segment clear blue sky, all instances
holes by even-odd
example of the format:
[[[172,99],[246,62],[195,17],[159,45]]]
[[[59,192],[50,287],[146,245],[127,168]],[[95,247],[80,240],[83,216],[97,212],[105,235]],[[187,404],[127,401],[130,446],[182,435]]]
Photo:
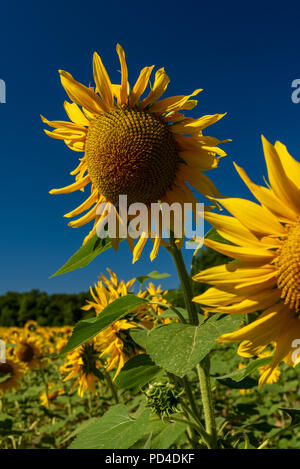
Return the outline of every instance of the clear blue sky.
[[[141,68],[147,65],[164,66],[171,79],[168,95],[188,93],[199,87],[205,89],[199,96],[199,104],[192,116],[227,112],[228,116],[210,128],[210,134],[222,138],[232,138],[233,142],[226,145],[228,156],[211,175],[223,195],[249,196],[246,190],[233,169],[232,160],[244,167],[252,179],[260,183],[265,172],[260,137],[262,133],[273,142],[276,138],[283,141],[294,156],[300,159],[300,106],[291,102],[291,82],[300,76],[300,39],[299,32],[300,8],[298,3],[250,2],[206,2],[192,1],[178,2],[154,1],[150,2],[130,1],[53,1],[36,1],[1,3],[0,50],[0,78],[5,80],[7,88],[7,104],[0,104],[1,138],[1,228],[0,232],[1,262],[0,293],[10,290],[26,291],[35,287],[50,292],[75,292],[85,290],[96,281],[97,275],[109,265],[120,277],[127,279],[153,270],[170,272],[173,276],[162,283],[169,288],[177,285],[177,278],[167,254],[162,249],[158,258],[151,264],[147,252],[139,262],[132,266],[129,251],[125,243],[117,254],[110,250],[86,268],[54,279],[48,279],[79,247],[88,227],[70,229],[62,216],[81,201],[80,193],[54,197],[47,193],[51,188],[64,186],[72,182],[69,172],[80,154],[72,152],[63,143],[49,138],[43,133],[40,113],[51,119],[65,119],[63,102],[66,97],[56,70],[65,69],[86,84],[92,81],[92,55],[95,50],[100,54],[109,72],[116,78],[119,65],[114,46],[119,42],[125,49],[131,83],[135,80]]]

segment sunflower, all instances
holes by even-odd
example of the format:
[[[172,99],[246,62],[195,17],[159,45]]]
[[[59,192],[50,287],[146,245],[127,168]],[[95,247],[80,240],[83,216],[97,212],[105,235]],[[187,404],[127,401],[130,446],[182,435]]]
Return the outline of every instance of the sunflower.
[[[0,363],[0,393],[4,394],[8,391],[19,388],[22,376],[27,370],[27,367],[18,360],[14,358],[7,358],[5,363]]]
[[[41,393],[40,398],[41,404],[42,406],[47,408],[52,404],[53,404],[57,406],[59,405],[55,402],[57,398],[65,393],[64,389],[62,388],[60,384],[56,384],[52,382],[48,384],[48,390],[46,395],[46,392]]]
[[[163,311],[162,307],[158,305],[143,305],[132,312],[130,316],[117,321],[113,323],[98,334],[95,338],[98,347],[101,352],[101,356],[105,361],[106,371],[110,371],[116,368],[114,379],[115,379],[126,362],[135,355],[143,351],[134,342],[131,338],[128,332],[131,329],[139,327],[150,329],[158,322],[157,318]],[[108,304],[119,298],[128,294],[135,280],[134,278],[126,282],[119,280],[116,274],[107,268],[110,278],[100,274],[98,283],[94,286],[94,290],[90,287],[90,291],[93,301],[88,300],[82,308],[85,312],[93,308],[98,316]],[[162,291],[161,286],[156,287],[151,281],[145,291],[139,291],[136,296],[144,298],[147,295],[152,301],[167,304],[167,300],[163,296],[166,292]],[[159,322],[165,324],[170,322],[170,318],[164,318]]]
[[[15,333],[11,338],[12,343],[17,345],[17,347],[13,349],[13,351],[18,360],[26,365],[31,369],[43,367],[47,363],[43,357],[43,344],[42,339],[33,333],[30,333],[27,329],[22,332],[17,334]]]
[[[115,322],[99,333],[96,337],[96,341],[101,351],[101,355],[105,360],[106,372],[112,371],[115,367],[116,369],[113,380],[114,378],[114,381],[126,362],[136,354],[140,353],[140,350],[131,338],[128,332],[129,330],[137,327],[136,323],[132,321],[127,321],[126,319],[122,319]]]
[[[272,384],[277,383],[279,379],[281,374],[281,372],[278,364],[277,366],[273,368],[272,372],[268,377],[266,380],[266,384]],[[273,351],[269,350],[266,350],[259,354],[258,353],[258,358],[265,358],[269,357],[273,355]],[[260,375],[262,375],[267,371],[268,367],[269,366],[265,365],[261,367],[258,369]]]
[[[260,378],[260,386],[267,382],[281,360],[294,367],[300,360],[300,356],[296,357],[295,341],[300,338],[300,164],[288,152],[285,146],[278,141],[273,147],[263,136],[263,145],[269,180],[268,188],[252,182],[243,169],[235,165],[237,172],[259,203],[237,198],[226,198],[217,200],[232,216],[210,213],[206,213],[205,217],[230,244],[205,239],[205,245],[236,260],[227,264],[210,268],[195,275],[194,280],[207,283],[214,286],[193,300],[204,306],[205,312],[243,314],[261,311],[259,318],[235,332],[222,335],[218,340],[222,343],[240,341],[239,354],[244,357],[257,356],[270,344],[274,343],[274,354],[270,364],[266,366]]]
[[[83,397],[88,388],[95,396],[97,394],[96,383],[99,378],[99,369],[102,365],[99,357],[99,353],[94,339],[82,345],[71,352],[68,353],[66,357],[65,362],[60,368],[60,374],[67,374],[63,381],[67,381],[76,378],[74,383],[72,389],[78,386],[78,396]]]
[[[94,287],[95,292],[91,286],[90,289],[90,293],[94,301],[88,300],[86,305],[84,305],[81,309],[85,311],[89,311],[90,309],[94,309],[97,315],[101,313],[104,308],[110,303],[122,296],[126,296],[130,291],[130,289],[135,281],[135,278],[132,279],[125,283],[124,281],[120,281],[114,272],[113,273],[108,267],[107,270],[111,276],[109,280],[104,274],[100,274],[98,283]]]
[[[125,235],[133,255],[133,263],[139,258],[146,242],[150,236],[151,224],[142,232],[136,245],[127,230],[127,219],[131,217],[118,210],[119,196],[126,195],[128,204],[143,203],[149,208],[151,203],[164,202],[171,204],[175,202],[196,204],[197,200],[188,184],[205,196],[218,196],[219,194],[214,184],[203,172],[217,167],[219,157],[227,154],[217,146],[222,142],[215,138],[202,135],[203,130],[220,119],[224,114],[207,115],[197,118],[185,117],[182,111],[191,110],[197,105],[197,101],[191,98],[203,90],[198,89],[189,95],[181,95],[159,99],[164,94],[170,80],[163,67],[156,71],[154,83],[148,94],[144,96],[154,66],[142,68],[134,87],[130,88],[128,81],[128,74],[124,51],[121,46],[116,45],[121,67],[121,84],[112,84],[108,74],[98,54],[93,55],[93,69],[95,88],[85,86],[74,79],[70,73],[60,71],[61,82],[71,102],[65,102],[64,107],[70,121],[50,121],[42,116],[42,121],[56,130],[51,131],[45,130],[46,134],[53,138],[63,140],[68,147],[77,152],[85,152],[76,169],[70,173],[75,177],[75,182],[63,188],[50,190],[50,194],[62,194],[82,190],[90,183],[89,195],[81,205],[64,216],[68,218],[87,212],[82,216],[68,224],[73,228],[79,227],[94,220],[94,226],[84,241],[84,243],[96,233],[96,229],[106,222],[108,213],[113,213],[121,226],[125,227]],[[162,242],[162,226],[160,232],[155,233],[150,259],[154,259]],[[117,250],[122,237],[118,231],[116,237],[111,239],[113,247]],[[101,214],[97,213],[97,208],[101,203],[107,208]]]

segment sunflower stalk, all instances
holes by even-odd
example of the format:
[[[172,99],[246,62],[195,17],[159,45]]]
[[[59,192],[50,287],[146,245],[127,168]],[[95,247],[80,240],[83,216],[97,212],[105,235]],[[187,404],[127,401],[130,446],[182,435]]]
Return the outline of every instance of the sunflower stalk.
[[[217,449],[217,434],[212,397],[209,372],[210,368],[210,363],[208,355],[197,366],[197,371],[199,380],[205,423],[205,434],[201,435],[206,444],[209,449]],[[177,248],[173,232],[171,232],[169,246],[167,249],[171,254],[175,264],[183,293],[186,308],[188,312],[190,324],[197,326],[199,322],[196,306],[192,301],[193,295],[194,297],[192,284],[185,265],[181,250]],[[199,421],[200,421],[199,411],[192,394],[187,378],[185,376],[184,381],[184,387],[192,409],[194,417]]]

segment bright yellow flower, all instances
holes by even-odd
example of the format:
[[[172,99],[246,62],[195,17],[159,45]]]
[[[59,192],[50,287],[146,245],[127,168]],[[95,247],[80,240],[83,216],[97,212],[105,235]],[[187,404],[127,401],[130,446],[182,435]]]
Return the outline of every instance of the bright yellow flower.
[[[101,352],[101,356],[105,361],[106,371],[110,371],[116,368],[114,379],[115,379],[128,359],[141,352],[133,341],[128,333],[129,329],[135,328],[140,325],[144,328],[151,329],[156,321],[155,315],[160,315],[163,311],[162,307],[155,305],[145,305],[132,312],[130,320],[128,318],[119,320],[115,322],[99,333],[95,338],[98,347]],[[136,279],[132,279],[126,283],[122,280],[120,281],[116,275],[108,268],[110,275],[110,280],[101,273],[99,282],[94,286],[94,290],[90,288],[93,301],[87,301],[86,305],[81,308],[84,310],[94,309],[97,315],[101,314],[102,310],[109,304],[118,298],[127,295]],[[145,292],[139,291],[137,296],[142,297],[149,295],[153,301],[167,304],[166,300],[163,296],[163,291],[160,286],[156,288],[151,281]],[[160,321],[165,324],[171,321],[167,318]]]
[[[76,378],[72,389],[78,386],[78,396],[83,397],[88,388],[93,394],[97,395],[96,383],[99,378],[97,376],[97,370],[101,367],[101,363],[99,360],[99,352],[95,344],[95,340],[93,338],[92,340],[75,349],[67,354],[64,365],[60,366],[60,372],[63,374],[67,374],[63,381],[67,381]]]
[[[259,368],[259,373],[262,377],[266,373],[268,376],[265,382],[268,384],[272,384],[277,383],[279,379],[281,374],[279,366],[280,365],[275,366],[270,374],[268,364],[263,366]],[[258,354],[258,357],[261,358],[269,357],[273,355],[273,351],[268,350]]]
[[[94,291],[90,286],[90,292],[92,297],[95,301],[87,301],[86,305],[81,308],[86,311],[94,309],[97,315],[110,303],[122,296],[126,296],[130,291],[131,287],[135,281],[134,278],[126,283],[123,281],[119,281],[115,273],[113,273],[108,267],[107,269],[110,274],[110,280],[101,273],[99,277],[99,281],[94,287]]]
[[[48,393],[44,392],[40,395],[41,405],[47,408],[52,404],[58,405],[55,402],[55,401],[57,397],[63,395],[65,392],[63,388],[58,384],[52,383],[52,382],[48,384]]]
[[[228,264],[210,268],[196,275],[195,280],[213,285],[214,286],[193,300],[201,304],[206,312],[239,314],[263,311],[258,319],[235,332],[223,335],[219,338],[220,342],[242,341],[239,347],[239,355],[246,357],[260,354],[270,343],[275,343],[274,357],[260,378],[260,387],[268,381],[279,363],[283,361],[295,367],[300,360],[300,356],[296,357],[296,341],[300,339],[300,163],[291,156],[284,145],[277,141],[274,147],[263,137],[263,145],[269,180],[269,187],[263,187],[252,182],[243,169],[235,165],[239,174],[259,203],[237,198],[226,198],[217,200],[233,217],[206,212],[206,218],[217,230],[219,234],[234,245],[224,244],[207,239],[205,245],[237,260]]]
[[[117,321],[99,333],[95,339],[101,350],[101,356],[106,360],[106,371],[108,372],[116,368],[115,374],[113,379],[115,379],[128,359],[129,359],[138,353],[137,347],[127,332],[129,329],[136,328],[137,324],[133,322],[129,322],[122,318],[121,320]]]
[[[30,332],[37,332],[39,330],[39,326],[37,322],[33,320],[30,320],[29,322],[28,320],[24,326],[24,330]],[[42,328],[41,330],[43,330]]]
[[[19,361],[23,363],[30,368],[37,368],[42,367],[47,363],[43,357],[43,344],[41,338],[34,333],[30,333],[29,331],[24,329],[21,333],[14,333],[11,337],[11,342],[17,345],[17,347],[12,349],[14,354],[15,354]]]
[[[17,389],[19,388],[22,376],[27,370],[27,367],[18,360],[14,358],[6,358],[6,363],[0,363],[0,395],[12,390],[13,389]]]
[[[187,96],[181,95],[159,100],[166,90],[170,80],[163,67],[156,72],[154,83],[148,95],[144,96],[154,66],[143,68],[132,90],[128,82],[128,74],[124,51],[121,46],[117,44],[117,51],[121,66],[121,84],[112,84],[107,72],[98,54],[94,54],[93,67],[96,88],[87,87],[76,81],[68,72],[60,71],[61,82],[72,102],[65,102],[64,107],[71,122],[59,121],[50,121],[42,117],[43,122],[54,128],[52,132],[45,130],[46,134],[56,139],[63,140],[70,149],[84,153],[77,168],[70,173],[75,177],[75,182],[67,187],[52,190],[51,194],[62,194],[82,190],[90,183],[90,194],[80,206],[65,215],[68,218],[87,212],[82,216],[68,224],[73,227],[79,227],[94,220],[94,226],[85,241],[96,233],[96,227],[106,220],[106,213],[96,214],[99,204],[107,203],[107,211],[112,210],[122,225],[127,227],[125,214],[117,213],[117,206],[120,195],[127,195],[128,205],[139,201],[149,207],[152,202],[181,203],[197,203],[188,183],[205,196],[218,196],[218,192],[214,184],[203,172],[217,167],[219,157],[226,153],[217,146],[220,142],[217,138],[203,136],[202,131],[222,118],[224,114],[209,115],[198,118],[186,118],[182,111],[191,110],[197,105],[197,101],[190,98],[200,93],[200,88]],[[134,240],[127,235],[127,239],[133,254],[133,262],[138,259],[150,234],[151,222],[134,247]],[[162,239],[162,233],[157,238],[153,238],[153,247],[150,258],[156,258]],[[117,251],[120,240],[118,236],[110,240]]]

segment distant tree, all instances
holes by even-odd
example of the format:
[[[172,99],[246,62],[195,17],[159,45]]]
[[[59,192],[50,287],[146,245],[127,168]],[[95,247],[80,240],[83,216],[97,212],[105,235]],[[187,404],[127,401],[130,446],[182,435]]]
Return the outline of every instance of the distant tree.
[[[24,293],[14,292],[8,292],[4,295],[0,296],[0,326],[18,326],[22,327],[28,320],[36,320],[40,326],[52,326],[73,325],[79,320],[87,316],[86,312],[82,311],[81,307],[85,304],[86,300],[90,298],[90,293],[81,292],[77,294],[55,294],[49,295],[36,289]]]

